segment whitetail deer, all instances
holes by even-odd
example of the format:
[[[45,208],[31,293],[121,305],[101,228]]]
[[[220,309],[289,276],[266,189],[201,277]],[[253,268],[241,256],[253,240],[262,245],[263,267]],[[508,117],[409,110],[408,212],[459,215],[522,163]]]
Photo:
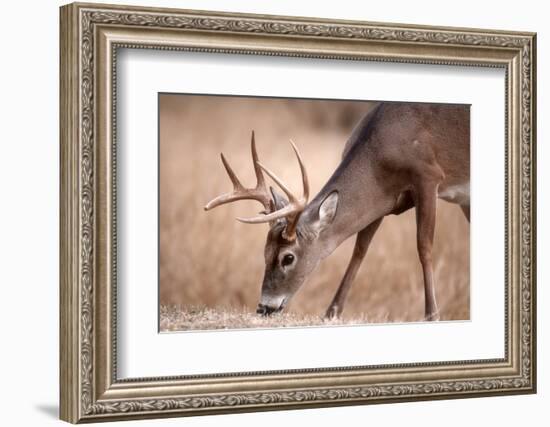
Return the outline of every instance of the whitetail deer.
[[[308,203],[309,187],[305,166],[295,145],[291,142],[300,166],[303,183],[303,197],[297,198],[279,178],[258,160],[253,131],[251,145],[257,184],[253,189],[244,188],[222,154],[222,161],[234,186],[233,192],[219,196],[205,206],[205,211],[240,199],[253,199],[263,204],[265,210],[253,218],[237,218],[244,223],[270,223],[265,249],[265,269],[258,312],[265,315],[282,310],[320,261],[331,253],[350,236],[357,235],[352,257],[338,289],[326,313],[327,317],[340,316],[346,297],[370,243],[384,216],[392,214],[397,215],[413,207],[416,211],[417,237],[417,248],[423,272],[425,297],[425,319],[440,320],[436,302],[432,263],[432,245],[434,234],[437,198],[460,205],[469,222],[469,193],[469,106],[401,103],[379,103],[357,124],[345,146],[341,162],[319,193]],[[287,196],[288,200],[273,189],[268,194],[262,170],[272,178]]]

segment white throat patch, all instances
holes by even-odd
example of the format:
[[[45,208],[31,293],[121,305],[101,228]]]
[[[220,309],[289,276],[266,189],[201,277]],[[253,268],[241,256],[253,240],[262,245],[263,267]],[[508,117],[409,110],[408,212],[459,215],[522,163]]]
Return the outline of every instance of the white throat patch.
[[[468,182],[463,184],[446,187],[443,191],[439,190],[438,197],[446,201],[462,205],[470,205],[470,183]]]

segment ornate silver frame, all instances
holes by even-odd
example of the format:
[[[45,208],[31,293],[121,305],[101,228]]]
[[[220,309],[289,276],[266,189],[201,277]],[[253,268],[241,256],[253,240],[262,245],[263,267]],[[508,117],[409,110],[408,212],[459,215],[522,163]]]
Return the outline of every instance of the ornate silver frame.
[[[95,421],[375,403],[508,394],[533,393],[536,389],[536,297],[535,69],[536,36],[532,33],[416,26],[289,17],[236,14],[90,4],[73,4],[61,7],[61,28],[60,133],[61,137],[60,350],[61,419],[74,423]],[[505,355],[504,359],[324,369],[317,369],[167,378],[116,379],[116,223],[115,150],[116,54],[119,47],[326,58],[501,67],[506,70],[506,177],[506,294]]]

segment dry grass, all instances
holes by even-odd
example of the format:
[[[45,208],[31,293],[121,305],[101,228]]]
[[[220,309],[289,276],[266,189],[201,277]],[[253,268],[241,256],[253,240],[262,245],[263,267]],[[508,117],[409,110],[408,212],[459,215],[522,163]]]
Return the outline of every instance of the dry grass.
[[[218,158],[222,150],[245,185],[253,185],[254,179],[249,147],[251,129],[255,129],[260,158],[296,190],[300,184],[299,171],[288,142],[291,137],[299,146],[308,168],[313,193],[319,190],[339,162],[343,146],[355,122],[371,106],[366,103],[296,101],[223,97],[219,98],[181,95],[163,95],[160,102],[161,124],[160,170],[160,291],[161,311],[161,330],[199,328],[256,327],[260,321],[253,313],[258,302],[264,266],[263,251],[267,225],[246,225],[236,221],[235,216],[249,216],[259,211],[258,203],[245,201],[204,212],[202,207],[211,198],[232,187]],[[421,270],[416,251],[414,211],[395,217],[387,217],[377,233],[352,289],[344,313],[343,322],[366,322],[419,321],[423,316],[423,286]],[[434,255],[436,290],[442,320],[469,320],[469,225],[458,207],[440,201],[438,208]],[[321,264],[293,299],[286,314],[276,319],[283,324],[319,324],[346,268],[353,246],[353,239],[349,239]]]
[[[374,321],[364,314],[348,319],[340,318],[328,319],[318,315],[305,315],[294,312],[281,312],[268,316],[260,316],[244,307],[240,308],[232,307],[221,307],[211,308],[207,307],[179,306],[175,305],[171,306],[161,305],[160,310],[160,330],[166,332],[171,331],[194,330],[227,329],[260,328],[290,327],[320,325],[330,326],[368,323]],[[378,319],[378,322],[384,322],[389,319]]]

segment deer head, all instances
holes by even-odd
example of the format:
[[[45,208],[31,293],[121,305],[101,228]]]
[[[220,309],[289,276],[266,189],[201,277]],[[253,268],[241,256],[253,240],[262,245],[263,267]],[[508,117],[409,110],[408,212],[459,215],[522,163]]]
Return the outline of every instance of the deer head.
[[[259,161],[256,149],[254,133],[252,131],[251,144],[252,157],[257,181],[255,188],[244,188],[222,153],[221,159],[234,188],[232,192],[216,197],[205,206],[206,211],[221,205],[239,200],[248,199],[259,201],[265,209],[258,215],[250,218],[236,218],[242,222],[250,224],[269,223],[269,229],[264,250],[265,270],[257,313],[265,315],[282,310],[320,260],[322,249],[318,243],[318,236],[332,221],[336,212],[338,195],[335,191],[323,200],[318,209],[303,215],[309,198],[309,184],[304,164],[296,145],[290,141],[297,158],[301,172],[303,188],[303,195],[297,198],[276,175]],[[282,190],[286,194],[286,198],[273,188],[268,193],[263,172],[267,174]]]

